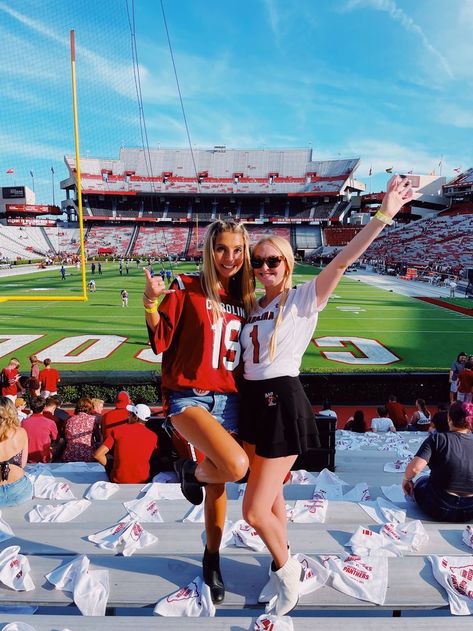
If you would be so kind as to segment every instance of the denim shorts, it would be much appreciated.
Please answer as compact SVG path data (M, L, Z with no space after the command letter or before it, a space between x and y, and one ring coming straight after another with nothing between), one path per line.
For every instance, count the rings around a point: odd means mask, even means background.
M27 476L23 474L23 477L14 482L0 485L0 506L13 506L24 502L32 498L33 490L32 484Z
M168 415L163 426L169 434L173 429L171 417L181 413L190 407L199 407L208 411L229 433L237 433L238 429L239 411L239 398L237 394L231 393L227 394L195 389L187 389L185 390L169 392Z

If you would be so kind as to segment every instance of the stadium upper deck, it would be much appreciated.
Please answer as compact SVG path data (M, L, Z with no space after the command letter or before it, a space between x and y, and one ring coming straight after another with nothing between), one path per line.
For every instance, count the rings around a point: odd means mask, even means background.
M139 149L121 148L119 159L84 158L80 161L82 186L84 194L120 195L159 194L270 195L337 196L347 192L362 192L365 184L354 179L354 173L359 164L359 158L322 161L313 161L311 149L228 149L222 145L207 150L197 149L192 152L185 149L151 149L149 153ZM75 186L75 157L66 156L65 161L71 176L60 184L66 190Z

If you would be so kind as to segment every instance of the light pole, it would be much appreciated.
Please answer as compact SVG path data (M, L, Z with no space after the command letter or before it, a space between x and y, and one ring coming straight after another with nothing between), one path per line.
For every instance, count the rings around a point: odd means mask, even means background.
M35 192L35 188L34 173L31 169L30 171L30 175L32 179L32 188L34 194Z
M55 198L54 181L54 176L55 172L53 167L51 165L52 189L52 196L53 206L55 206Z

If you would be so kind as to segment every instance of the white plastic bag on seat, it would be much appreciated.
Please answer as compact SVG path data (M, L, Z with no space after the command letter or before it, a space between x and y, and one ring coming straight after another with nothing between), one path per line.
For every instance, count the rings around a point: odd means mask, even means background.
M320 495L311 500L297 500L290 512L290 521L297 523L325 523L328 505L328 500Z
M136 519L125 519L115 525L96 533L88 536L88 540L93 542L103 549L115 549L124 556L131 556L136 550L153 544L157 542L158 538L145 530Z
M381 605L385 602L388 580L388 561L386 557L380 556L361 557L356 555L345 555L340 557L336 556L330 556L322 557L322 563L330 572L329 583L336 589L355 598Z
M299 595L305 595L313 592L325 585L329 578L330 573L328 569L317 560L311 557L301 553L298 553L293 556L302 566L304 570L304 576L299 589Z
M168 596L160 600L155 606L153 613L156 615L172 617L215 617L215 607L212 601L209 586L204 583L202 577L198 576L185 587L179 589Z
M447 592L451 613L454 615L469 615L473 614L473 556L459 557L431 555L429 559L432 565L433 573L435 578L438 582Z
M97 481L89 487L84 496L86 499L93 500L99 500L101 501L106 500L113 495L120 489L119 485L111 482L101 481Z
M257 618L253 625L251 626L249 631L294 631L293 620L288 616L279 616L268 614L263 614Z
M30 575L30 566L27 557L19 553L20 551L20 546L10 546L0 552L0 582L12 589L16 591L32 591L35 587L33 581Z

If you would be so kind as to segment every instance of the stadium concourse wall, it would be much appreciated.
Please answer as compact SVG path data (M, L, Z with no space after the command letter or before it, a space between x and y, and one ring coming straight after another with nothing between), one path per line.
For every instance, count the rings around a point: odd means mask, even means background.
M305 373L300 376L305 392L313 405L320 405L327 397L333 405L379 405L385 403L390 394L394 394L405 404L414 405L416 398L423 398L430 405L448 401L448 375L443 372L407 372L403 373L312 374ZM120 371L96 372L83 372L61 371L61 383L58 390L65 404L74 404L79 397L87 395L104 399L106 403L113 403L118 391L126 389L135 401L141 399L152 405L159 405L161 401L160 387L161 383L160 375L154 371L131 372Z

